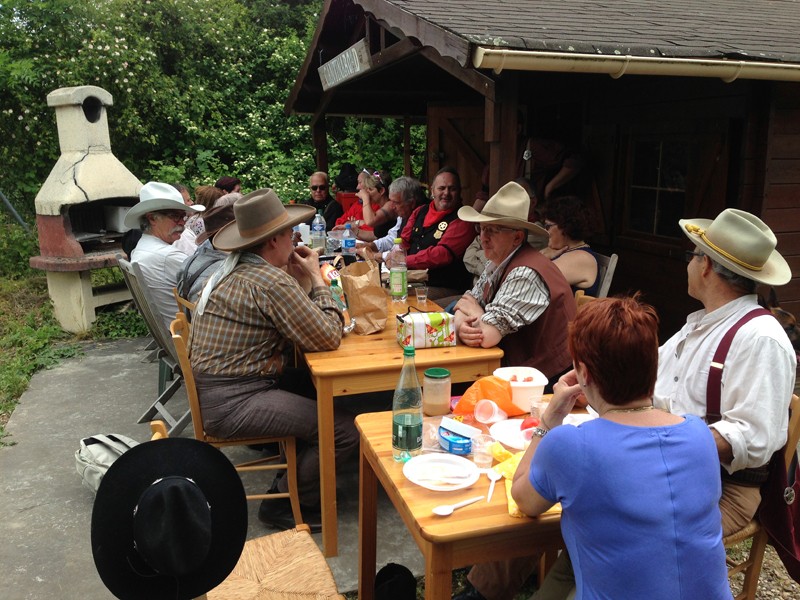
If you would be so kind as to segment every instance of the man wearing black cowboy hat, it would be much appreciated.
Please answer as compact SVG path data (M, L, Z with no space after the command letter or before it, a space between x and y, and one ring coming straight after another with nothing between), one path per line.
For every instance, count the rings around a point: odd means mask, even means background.
M261 189L244 196L233 205L235 220L218 231L212 241L216 248L231 253L216 271L204 288L193 317L191 355L206 432L222 438L273 435L292 435L303 441L303 450L298 452L297 476L303 515L312 530L319 528L319 456L316 400L300 394L314 395L309 379L305 390L301 389L302 381L289 382L287 376L295 345L306 351L334 350L339 346L343 328L343 317L320 273L318 255L305 246L293 247L291 228L313 214L313 207L294 205L285 207L273 190ZM334 427L337 461L352 453L358 446L358 435L351 417L336 411ZM279 500L263 504L258 516L262 521L280 528L294 527L288 500L282 508ZM310 296L305 293L295 276L311 282ZM281 478L271 491L286 492L287 482Z

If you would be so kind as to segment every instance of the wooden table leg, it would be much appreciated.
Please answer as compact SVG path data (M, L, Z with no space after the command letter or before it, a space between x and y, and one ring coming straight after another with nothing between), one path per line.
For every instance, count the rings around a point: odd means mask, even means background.
M452 595L452 547L447 544L428 544L422 549L426 560L425 585L425 600L449 600Z
M377 523L377 478L372 467L362 452L360 458L359 513L358 587L358 596L360 600L374 600L374 592L376 569ZM365 447L367 443L362 440L361 447Z
M338 556L338 529L336 495L335 440L334 433L334 418L332 384L329 380L319 379L314 382L317 390L318 420L319 454L320 458L320 485L323 552L325 557Z

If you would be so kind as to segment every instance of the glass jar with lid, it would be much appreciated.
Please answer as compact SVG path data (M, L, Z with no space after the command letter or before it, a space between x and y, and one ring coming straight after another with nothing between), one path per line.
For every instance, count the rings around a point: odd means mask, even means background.
M423 411L425 415L430 416L445 415L450 413L451 385L450 372L446 369L442 368L430 368L424 371L423 386Z

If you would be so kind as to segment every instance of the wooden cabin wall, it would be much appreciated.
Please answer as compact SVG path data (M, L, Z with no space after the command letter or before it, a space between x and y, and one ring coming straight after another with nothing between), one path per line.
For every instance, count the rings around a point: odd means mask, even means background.
M774 83L772 87L771 102L769 109L768 141L765 156L762 217L775 233L778 239L777 249L786 259L792 270L793 277L790 283L776 289L782 308L800 316L800 84L784 83Z

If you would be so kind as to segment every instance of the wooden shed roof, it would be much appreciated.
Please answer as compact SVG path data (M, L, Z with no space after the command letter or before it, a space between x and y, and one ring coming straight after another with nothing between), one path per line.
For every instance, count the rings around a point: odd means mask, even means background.
M326 0L305 62L287 102L287 111L337 114L425 114L425 104L476 94L492 96L495 76L491 68L476 69L482 52L495 53L494 62L485 61L482 66L495 68L585 72L610 72L585 70L585 63L603 59L640 61L639 74L681 74L657 69L657 61L728 61L741 65L765 65L784 69L759 74L758 78L800 80L800 3L796 0L475 0ZM316 69L371 34L372 64L369 70L325 93ZM521 59L544 57L555 62L544 67L508 63L497 57L498 51L509 51ZM581 57L584 65L566 64L562 59ZM700 71L697 76L729 77Z

